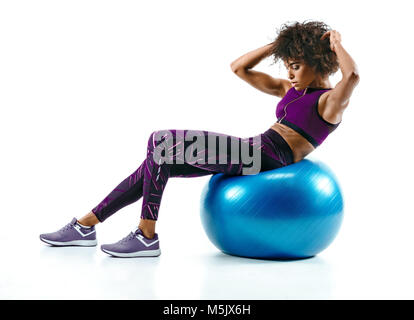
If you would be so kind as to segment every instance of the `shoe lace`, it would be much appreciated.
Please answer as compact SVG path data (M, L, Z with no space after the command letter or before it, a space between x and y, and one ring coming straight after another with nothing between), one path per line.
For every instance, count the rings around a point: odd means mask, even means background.
M69 229L73 228L73 224L71 223L69 223L63 227L59 230L59 232L63 232Z
M130 233L125 237L118 242L123 243L124 243L134 238L135 234L132 232Z

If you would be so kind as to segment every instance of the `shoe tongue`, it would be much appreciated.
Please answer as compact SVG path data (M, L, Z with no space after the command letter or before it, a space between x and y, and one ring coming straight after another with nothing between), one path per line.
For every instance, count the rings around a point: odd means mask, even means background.
M78 222L77 221L76 217L74 217L71 222L70 224L74 225Z
M137 235L135 234L142 234L141 228L140 230L138 226L137 229L136 227L133 231L132 230L133 234Z

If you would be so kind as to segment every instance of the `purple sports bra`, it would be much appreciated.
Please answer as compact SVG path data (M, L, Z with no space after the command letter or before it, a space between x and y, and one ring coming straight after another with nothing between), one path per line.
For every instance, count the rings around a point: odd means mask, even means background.
M291 128L300 134L305 138L316 148L326 139L328 135L336 129L341 122L334 124L328 122L322 118L318 111L318 104L320 96L325 92L332 89L313 88L309 87L299 91L298 92L293 86L280 101L277 105L276 112L277 122L285 125Z

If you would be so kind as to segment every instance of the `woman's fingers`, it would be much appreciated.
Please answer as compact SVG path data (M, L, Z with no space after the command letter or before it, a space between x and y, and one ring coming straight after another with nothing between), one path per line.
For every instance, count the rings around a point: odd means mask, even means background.
M326 32L322 35L321 40L325 39L328 35L329 36L332 38L340 38L340 33L338 31L334 30L330 30Z
M325 32L322 36L321 39L322 40L324 40L330 33L330 31Z
M337 42L341 42L341 36L339 32L335 31L333 34L333 38L332 36L331 41L332 42L336 41Z
M323 40L327 38L329 35L330 43L330 47L333 52L334 50L334 43L337 42L341 42L341 36L339 32L335 30L329 30L322 35L320 39Z

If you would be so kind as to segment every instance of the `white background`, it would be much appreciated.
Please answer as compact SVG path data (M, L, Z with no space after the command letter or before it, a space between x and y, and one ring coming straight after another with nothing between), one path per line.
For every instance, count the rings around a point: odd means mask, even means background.
M412 120L414 115L412 97L412 17L408 1L211 1L19 1L0 1L0 41L1 227L0 298L7 299L396 299L414 299L414 282L412 184ZM330 247L312 259L287 263L240 258L225 255L212 246L203 230L199 215L200 192L210 177L170 179L164 193L156 230L159 234L162 254L157 258L113 259L99 250L99 244L116 242L138 225L142 200L122 209L97 227L98 248L51 248L39 241L39 233L55 231L75 217L79 218L87 213L144 160L148 136L156 129L192 129L213 131L247 138L265 131L275 122L275 109L279 98L258 91L232 73L229 64L241 55L272 42L281 23L307 20L322 20L342 35L342 44L357 63L361 78L339 128L308 158L321 160L335 172L344 191L345 217L340 233ZM286 77L285 69L268 58L254 68L277 77ZM334 86L342 77L339 71L330 81Z

